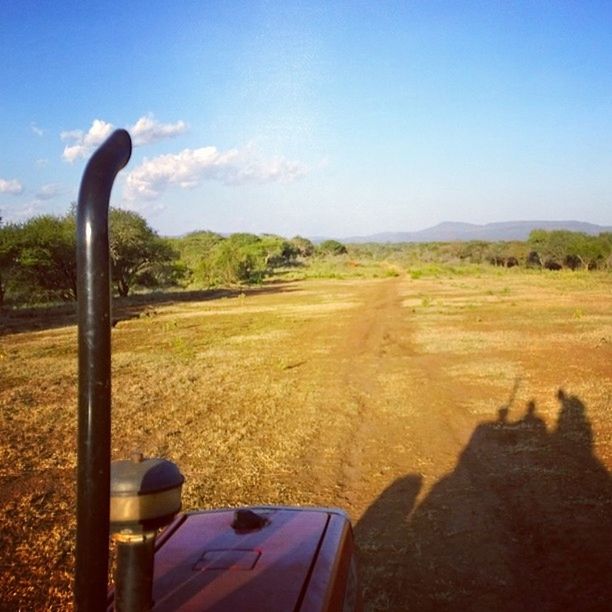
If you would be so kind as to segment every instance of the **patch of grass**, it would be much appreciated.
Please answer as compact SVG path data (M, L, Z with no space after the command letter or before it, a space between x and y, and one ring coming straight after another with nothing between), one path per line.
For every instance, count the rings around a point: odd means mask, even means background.
M409 267L408 272L412 279L429 278L464 277L470 277L484 275L498 275L498 269L490 266L475 264L462 264L458 265L450 264L430 263L432 264L422 264Z
M387 278L400 276L401 271L397 265L384 261L378 262L369 260L363 261L350 259L346 256L339 256L335 257L314 258L305 266L298 268L291 268L283 271L283 278L287 280L332 279L342 280Z

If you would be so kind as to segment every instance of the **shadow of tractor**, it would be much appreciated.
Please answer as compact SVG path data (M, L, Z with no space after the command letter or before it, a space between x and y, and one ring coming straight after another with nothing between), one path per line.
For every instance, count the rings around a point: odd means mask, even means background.
M452 472L436 483L422 503L413 509L421 484L421 476L411 475L398 479L372 504L356 527L356 537L362 553L366 608L394 610L513 611L609 610L612 599L612 490L609 472L593 454L593 434L581 399L558 392L560 407L555 428L549 431L531 401L518 421L508 421L508 410L501 408L497 420L478 424Z

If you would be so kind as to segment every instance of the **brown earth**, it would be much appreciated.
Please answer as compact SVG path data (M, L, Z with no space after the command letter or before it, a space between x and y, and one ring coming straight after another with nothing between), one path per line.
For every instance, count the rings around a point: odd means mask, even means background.
M113 457L120 458L134 448L177 461L187 478L184 497L185 508L265 503L326 505L344 508L353 520L360 553L360 573L367 610L606 610L611 599L612 495L609 470L612 466L612 306L610 276L543 275L507 272L481 276L293 283L224 299L157 305L116 313L119 321L113 332L114 358ZM44 331L7 334L0 343L1 472L2 532L2 609L64 608L69 605L73 555L75 329L51 326Z

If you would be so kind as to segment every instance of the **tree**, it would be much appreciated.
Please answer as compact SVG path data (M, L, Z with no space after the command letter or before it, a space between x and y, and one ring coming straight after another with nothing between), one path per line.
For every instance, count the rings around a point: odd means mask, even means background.
M7 284L11 275L15 268L18 250L17 233L17 228L13 225L7 225L2 223L2 219L0 217L0 309L2 309L7 289Z
M298 250L291 242L279 236L271 234L263 234L257 247L264 260L266 268L272 269L278 267L290 265L295 260L298 255Z
M36 299L52 299L75 300L77 291L76 286L76 223L74 215L70 213L61 217L45 215L32 218L22 225L13 227L11 233L16 269L14 275L23 293Z
M587 269L593 269L606 266L606 261L610 252L610 241L605 239L606 233L603 233L597 236L593 236L577 232L572 234L571 238L568 245L566 260L568 264L571 268L580 267Z
M546 250L547 260L545 265L553 269L559 269L563 266L569 252L571 243L576 233L566 230L555 230L548 233L548 241Z
M330 239L326 240L319 244L318 251L323 254L339 255L348 253L347 252L346 246L336 240Z
M313 255L315 251L315 247L313 243L308 239L297 235L290 240L290 242L294 247L296 249L298 256L305 258L309 257Z
M528 258L528 246L525 242L515 241L500 241L488 243L486 251L486 259L492 264L498 266L503 266L508 268L517 266L521 263L527 262ZM536 260L536 265L540 266L539 260Z
M597 242L598 246L601 251L601 260L602 264L606 269L610 269L612 266L612 232L602 232L597 237Z
M491 244L488 242L480 240L472 240L460 243L459 242L458 256L462 261L467 260L472 263L482 263L485 258L485 254L491 249Z
M258 242L245 240L243 234L234 234L216 245L207 264L207 279L209 285L230 285L242 282L260 282L265 274L265 263L254 247Z
M120 296L127 296L132 286L142 280L144 285L158 284L160 277L168 273L167 267L172 265L178 255L168 242L159 237L155 231L147 224L146 220L135 212L111 208L109 216L110 249L112 278L115 283Z
M210 257L213 250L218 243L224 240L221 235L210 231L195 231L181 237L169 239L169 243L179 253L180 261L177 265L183 266L184 271L183 279L186 279L191 283L202 286L208 283Z
M539 229L535 229L530 232L527 242L531 250L528 255L527 261L529 265L539 265L542 269L545 264L546 251L548 244L548 232L545 230Z

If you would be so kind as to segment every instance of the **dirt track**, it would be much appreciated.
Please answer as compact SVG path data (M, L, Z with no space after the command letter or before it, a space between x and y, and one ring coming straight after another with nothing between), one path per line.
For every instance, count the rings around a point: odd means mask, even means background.
M476 418L468 409L466 400L491 393L476 382L450 374L459 357L451 352L426 353L413 342L415 319L402 303L412 292L400 279L375 285L362 295L362 303L336 332L336 346L317 375L337 383L333 403L351 411L346 429L331 422L311 451L313 474L335 476L336 503L355 516L367 607L371 609L405 610L605 610L611 601L612 493L608 471L593 454L592 431L583 401L577 397L561 396L558 412L549 430L534 404L519 407L519 414L505 415L503 404L514 401L521 385L518 377L492 405L489 419ZM517 353L520 368L528 377L532 360ZM557 354L554 358L563 373L573 356ZM564 382L559 378L550 384L551 396ZM495 358L492 350L480 359ZM589 364L580 364L588 372Z
M518 277L412 280L406 277L371 281L317 282L287 285L230 299L156 307L137 312L117 310L120 320L113 332L114 360L113 457L121 457L134 448L175 460L187 476L185 507L267 503L331 505L347 509L356 526L366 607L370 610L606 610L610 594L612 423L610 412L612 345L609 287L582 287L561 291L555 281ZM65 442L73 437L74 328L6 336L4 343L3 448L17 462L2 473L6 522L18 512L25 519L3 539L3 556L17 553L15 563L5 565L4 599L13 607L67 605L71 559L74 446ZM57 376L48 373L49 355L59 355ZM39 555L26 555L28 545L38 546ZM51 533L51 539L42 540L41 525Z

